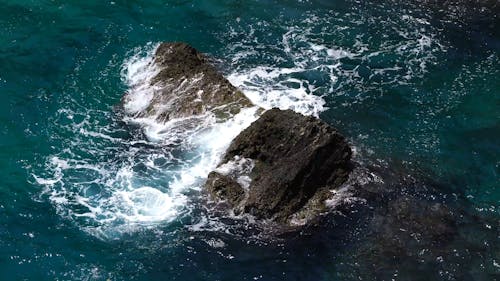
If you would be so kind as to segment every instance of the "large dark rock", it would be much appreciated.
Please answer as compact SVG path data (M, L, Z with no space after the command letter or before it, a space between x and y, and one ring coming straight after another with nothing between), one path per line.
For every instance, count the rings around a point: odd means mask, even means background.
M139 112L133 112L137 117L153 117L162 122L177 118L199 116L209 112L214 113L219 120L224 120L237 113L243 108L252 106L251 102L235 87L217 71L204 55L185 43L162 43L157 49L152 62L157 74L149 80L153 93L153 97L148 106ZM124 96L124 104L133 94L133 90Z
M266 112L233 140L218 168L209 175L206 188L213 198L227 201L236 212L248 213L262 219L269 219L282 223L300 223L308 220L325 210L325 200L333 190L337 188L347 179L350 169L351 150L344 137L333 128L317 118L304 116L289 110L272 109Z

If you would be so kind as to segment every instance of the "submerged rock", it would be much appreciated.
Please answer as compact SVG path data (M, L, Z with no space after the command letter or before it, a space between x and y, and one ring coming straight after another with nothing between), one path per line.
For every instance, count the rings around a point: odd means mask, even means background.
M372 175L378 174L380 181L376 182L360 181L352 186L354 195L365 199L364 204L360 204L351 206L351 212L345 212L352 220L342 228L337 226L337 231L343 231L347 233L359 232L358 240L355 244L350 246L348 250L356 261L362 261L366 270L374 274L374 280L387 280L391 278L400 264L405 264L412 268L438 265L440 260L454 252L454 248L459 244L466 243L460 236L458 222L463 219L463 213L448 199L440 194L439 187L432 182L424 178L414 178L406 173L400 176L389 170L373 169L369 168L367 172ZM349 237L350 242L355 240Z
M347 179L350 169L351 150L344 137L333 128L317 118L304 116L289 110L272 109L266 112L233 140L218 168L209 174L205 187L213 198L226 201L238 213L248 213L260 219L268 219L282 223L300 223L314 217L325 210L325 200L332 190L336 189ZM301 218L297 219L299 213Z
M214 113L218 120L224 120L237 113L243 108L252 106L251 102L219 72L215 68L204 55L185 43L162 43L156 50L152 63L156 73L149 81L150 90L153 94L146 106L133 113L137 117L145 117L154 118L158 121L163 122L178 118L197 117L209 112ZM132 98L133 91L124 96L124 105Z

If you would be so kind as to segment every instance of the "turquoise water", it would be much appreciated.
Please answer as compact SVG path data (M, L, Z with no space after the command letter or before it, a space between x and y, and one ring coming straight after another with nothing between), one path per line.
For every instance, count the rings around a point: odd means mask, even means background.
M0 90L4 98L0 106L0 167L4 174L0 183L0 280L432 280L500 280L499 212L500 64L499 6L497 2L432 4L407 1L207 1L136 2L128 1L2 1L0 12ZM367 238L362 226L339 231L337 224L325 225L321 230L288 240L268 241L251 235L251 225L240 229L213 217L198 204L203 173L211 162L203 162L219 141L210 130L197 133L198 139L186 142L182 133L172 131L155 141L116 107L141 73L134 70L163 41L185 41L214 58L223 73L255 102L264 107L277 106L315 115L338 128L352 142L361 161L384 164L437 182L442 196L470 219L459 223L461 238L440 256L393 261L391 266L371 270L371 261L356 254ZM426 252L416 246L412 253Z

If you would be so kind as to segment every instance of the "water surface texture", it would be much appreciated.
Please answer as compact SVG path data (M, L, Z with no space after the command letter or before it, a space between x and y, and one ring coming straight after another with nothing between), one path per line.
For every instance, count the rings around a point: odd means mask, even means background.
M0 184L0 280L500 280L500 199L499 172L500 140L500 4L496 1L339 1L226 1L1 1L0 6L0 91L4 100L0 105L0 169L4 172ZM409 245L411 257L395 257L377 266L365 255L372 245L364 225L345 219L289 239L261 239L249 223L236 226L212 215L202 204L201 184L210 170L214 168L231 139L254 120L252 108L219 125L208 117L202 125L188 129L128 116L120 109L121 97L128 90L136 96L124 108L141 108L148 99L147 82L156 71L146 65L161 41L185 41L210 56L226 77L256 104L267 109L277 107L319 117L339 129L355 148L358 161L376 164L436 182L440 192L435 199L460 208L459 237L442 255L429 256L415 236L415 244Z

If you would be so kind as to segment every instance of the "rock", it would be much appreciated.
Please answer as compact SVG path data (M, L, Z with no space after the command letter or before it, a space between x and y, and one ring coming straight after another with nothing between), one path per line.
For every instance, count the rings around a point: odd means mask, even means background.
M243 108L252 106L251 102L210 64L206 57L194 48L184 43L162 43L157 49L152 63L157 73L149 82L154 91L153 96L147 107L133 114L138 117L155 117L157 121L164 122L172 119L199 116L209 112L214 113L218 120L224 120L237 113ZM124 96L124 104L131 98L129 93Z
M205 188L216 200L225 200L238 212L249 213L260 219L269 219L282 223L294 223L293 216L299 213L310 219L325 210L324 200L331 189L338 188L347 178L350 170L351 149L343 136L330 126L317 118L304 116L289 110L272 109L266 112L233 140L218 168L209 175Z
M239 204L243 199L245 194L245 190L235 180L229 176L216 172L211 172L208 177L206 185L210 192L214 197L219 199L226 200L231 206L235 206Z

